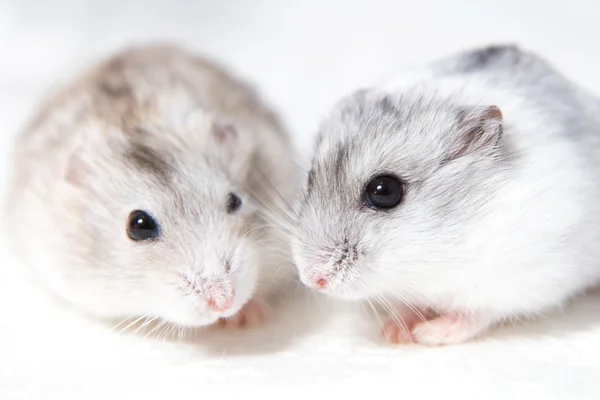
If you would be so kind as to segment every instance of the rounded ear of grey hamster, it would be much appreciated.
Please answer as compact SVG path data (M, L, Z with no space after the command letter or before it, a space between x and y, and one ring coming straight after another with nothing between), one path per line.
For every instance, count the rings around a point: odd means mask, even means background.
M387 341L436 345L460 343L479 337L495 325L511 319L528 318L563 306L568 300L600 282L600 153L597 128L600 124L599 100L568 80L538 56L514 46L497 46L465 53L454 60L401 73L398 79L352 94L339 101L321 124L305 189L297 211L293 255L302 283L330 296L353 301L365 299L379 304L391 315L382 332Z
M264 321L274 301L294 281L295 271L288 259L289 245L275 215L261 209L253 194L259 191L265 204L274 202L279 196L271 186L255 186L261 180L268 180L283 193L295 193L298 182L288 174L289 168L263 168L258 176L258 165L277 165L279 157L293 159L297 156L283 127L253 89L216 64L173 46L151 45L129 48L99 64L51 97L20 137L15 148L15 176L11 194L10 219L11 239L23 262L44 287L76 308L94 316L150 322L156 320L181 327L200 327L218 323L238 327Z
M459 136L459 142L451 157L456 158L478 151L488 151L494 148L499 142L503 133L503 119L501 110L496 106L490 106L488 107L467 107L458 112Z

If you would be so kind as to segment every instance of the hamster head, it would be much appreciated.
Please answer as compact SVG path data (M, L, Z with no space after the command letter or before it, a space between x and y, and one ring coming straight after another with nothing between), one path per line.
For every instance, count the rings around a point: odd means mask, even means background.
M502 114L496 106L466 106L453 104L447 100L408 91L401 96L367 91L360 91L341 101L321 127L302 200L299 204L293 254L302 281L308 286L338 298L355 299L392 294L416 302L431 288L444 288L468 270L461 269L460 261L464 254L466 227L486 200L502 160L499 143L503 128Z
M63 186L61 192L62 225L66 232L69 259L62 263L60 275L68 289L70 300L89 311L109 317L146 316L189 327L206 325L235 314L249 300L258 284L261 218L244 184L250 158L239 150L235 126L206 122L191 129L172 129L159 125L133 129L94 122L86 125L78 135L80 141L65 164Z

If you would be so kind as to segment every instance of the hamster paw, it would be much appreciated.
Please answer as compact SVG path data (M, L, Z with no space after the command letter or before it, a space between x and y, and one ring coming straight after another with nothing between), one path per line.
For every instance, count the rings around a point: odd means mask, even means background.
M478 318L475 316L468 316L452 313L442 315L429 321L416 324L412 331L412 337L415 342L430 346L435 346L462 343L474 338L485 331L489 324L487 320Z
M257 300L251 299L236 314L230 317L221 319L219 325L226 328L242 328L259 326L263 324L267 321L268 309L265 304Z
M411 334L412 329L419 322L432 317L432 310L417 310L416 308L400 307L398 309L394 319L391 319L384 323L381 332L381 334L384 340L393 344L404 344L411 343L414 341Z
M384 340L393 344L406 344L412 342L412 338L410 332L407 327L398 325L396 321L391 320L384 323L381 331L381 335Z

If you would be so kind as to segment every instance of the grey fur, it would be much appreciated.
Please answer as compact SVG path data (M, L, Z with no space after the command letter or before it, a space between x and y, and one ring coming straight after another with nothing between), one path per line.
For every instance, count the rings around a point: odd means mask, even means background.
M457 57L458 62L455 68L455 72L467 73L484 69L497 67L500 65L505 68L517 65L521 59L523 53L516 45L492 45L482 49L474 51L470 51L461 56Z
M169 183L173 172L173 168L159 152L142 143L136 142L131 142L124 156L127 163L131 163L133 167L138 169L142 172L153 175L161 182L165 185Z
M534 314L562 304L565 300L600 280L598 241L600 237L600 101L560 74L539 56L514 46L494 46L465 52L405 74L396 81L356 92L340 101L321 126L307 186L299 208L294 255L303 283L315 287L326 278L325 293L345 299L377 298L403 299L424 309L480 316L471 332L439 339L424 334L416 339L427 343L467 340L498 321L520 315ZM363 189L373 176L390 173L405 182L405 196L398 208L377 212L363 205Z

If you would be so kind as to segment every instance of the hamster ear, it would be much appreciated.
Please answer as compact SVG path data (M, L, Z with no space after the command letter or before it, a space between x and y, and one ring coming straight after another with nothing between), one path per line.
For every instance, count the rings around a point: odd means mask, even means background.
M69 155L64 173L64 177L65 181L72 185L77 186L82 186L84 182L85 177L89 171L88 170L87 165L82 159L79 154L79 150L75 150L72 154Z
M72 185L80 187L85 185L87 180L90 175L97 168L94 168L98 162L102 162L107 156L111 154L111 141L115 140L111 131L98 127L90 127L80 132L65 161L63 169L63 177L66 182Z
M250 170L249 165L251 165L255 156L255 145L254 140L249 140L249 135L241 135L235 123L228 119L217 119L212 122L211 131L211 135L219 147L221 156L225 159L233 175L241 179L245 179Z
M238 138L238 133L236 128L234 124L229 122L218 120L220 121L213 121L211 128L211 133L218 143L223 144L229 146L233 146Z
M453 159L477 152L493 150L496 147L503 133L503 118L501 110L496 106L488 106L486 107L473 107L460 111L458 115L459 125L459 137L458 144L453 152Z

